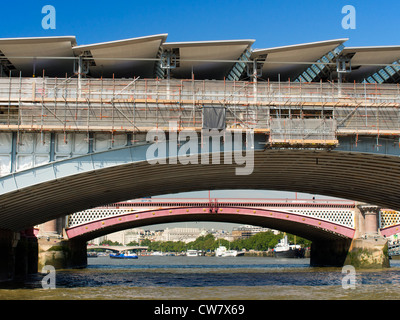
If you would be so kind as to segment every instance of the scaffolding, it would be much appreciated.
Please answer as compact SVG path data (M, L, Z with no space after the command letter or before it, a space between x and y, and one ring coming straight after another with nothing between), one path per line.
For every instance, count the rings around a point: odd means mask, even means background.
M261 82L198 80L125 79L51 78L46 77L38 78L9 77L0 79L0 131L69 132L77 132L142 133L154 128L168 130L170 122L176 122L179 130L189 129L198 131L203 129L203 112L206 107L218 107L224 109L224 120L226 129L251 129L257 132L268 134L270 143L286 143L293 144L315 143L331 145L336 143L338 135L366 134L371 135L400 135L400 89L398 84L358 84L326 82L309 83L299 82Z

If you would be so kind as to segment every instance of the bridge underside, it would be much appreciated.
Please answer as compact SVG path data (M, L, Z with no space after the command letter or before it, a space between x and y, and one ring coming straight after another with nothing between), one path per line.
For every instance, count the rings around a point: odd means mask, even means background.
M211 210L206 207L174 208L169 208L140 212L136 212L109 217L73 227L66 230L69 239L73 239L86 241L114 232L130 228L134 228L156 224L174 222L201 221L230 222L234 223L255 225L288 232L315 241L322 241L350 239L354 236L354 229L318 219L304 216L292 213L256 208L231 207L227 208L217 208Z
M373 154L330 151L291 150L267 150L254 152L254 172L250 175L235 175L236 164L229 165L223 164L197 164L156 164L152 165L145 161L136 162L93 170L44 182L1 195L0 200L0 225L2 229L19 231L47 221L89 208L135 198L188 191L227 189L257 189L293 191L324 195L366 202L400 211L400 161L398 157Z

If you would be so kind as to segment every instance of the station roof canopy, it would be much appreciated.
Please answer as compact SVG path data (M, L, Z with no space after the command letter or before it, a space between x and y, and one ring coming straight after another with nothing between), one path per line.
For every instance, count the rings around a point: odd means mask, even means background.
M266 55L266 59L262 69L262 78L274 81L278 80L278 76L279 74L282 81L287 81L289 78L293 80L298 76L314 62L349 39L337 39L333 40L323 41L309 43L285 46L263 49L257 49L252 52L251 59L261 58Z
M101 43L77 46L72 49L77 57L82 54L86 57L93 57L93 63L90 67L90 76L97 77L113 77L127 77L131 78L135 76L140 76L143 78L153 77L153 72L156 58L162 44L167 39L167 34L155 35Z
M205 41L183 42L166 42L168 34L160 34L78 46L75 36L38 37L24 38L0 38L0 76L8 75L28 77L35 76L64 77L76 75L79 56L83 58L83 72L90 77L121 78L131 78L138 76L145 78L164 77L166 72L165 59L171 57L170 77L180 79L219 79L246 79L246 63L257 59L262 72L261 78L277 81L280 76L280 81L294 80L322 57L334 51L336 56L351 58L351 72L345 74L343 80L349 82L361 82L369 77L379 78L376 73L386 75L385 82L400 82L400 50L400 46L352 47L345 48L344 43L349 39L338 39L261 49L251 49L255 41L250 39L238 40ZM393 63L399 63L399 68L388 69L389 77L381 69ZM336 68L333 64L331 69L323 72L323 80L328 75L333 75Z
M357 82L361 82L365 79L384 67L385 65L390 64L400 59L400 46L377 46L371 47L347 47L342 51L342 55L352 57L351 62L351 66L352 70L350 74L346 74L346 80L350 82L356 81Z
M6 38L0 39L0 62L5 65L8 70L11 70L13 76L19 76L20 72L22 76L30 77L36 74L41 76L44 69L45 75L54 77L59 76L65 77L65 73L70 73L73 67L73 59L74 55L72 50L72 46L76 45L76 40L74 36L63 36L59 37L43 37L21 38Z
M225 41L212 41L190 42L182 42L166 43L162 46L164 50L169 50L176 55L178 63L175 68L171 70L171 77L190 79L192 78L192 70L195 79L216 79L220 80L224 78L235 63L233 60L237 61L239 57L243 54L246 49L250 49L255 40L229 40Z

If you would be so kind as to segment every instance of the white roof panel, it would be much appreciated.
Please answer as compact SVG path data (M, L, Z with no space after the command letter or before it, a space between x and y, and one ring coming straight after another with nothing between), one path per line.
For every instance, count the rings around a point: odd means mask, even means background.
M65 76L66 73L71 73L73 69L73 56L72 46L77 44L74 36L64 36L62 37L46 37L24 38L14 38L0 39L0 50L16 69L13 74L22 72L22 76L32 76L35 69L35 74L41 76L44 70L46 76Z
M90 75L96 77L104 76L105 77L110 77L114 74L115 77L132 77L136 76L147 77L152 77L155 61L158 52L162 43L166 40L167 34L156 35L108 42L86 45L82 45L72 48L77 56L86 51L90 51L96 65L90 67Z
M385 64L391 64L395 61L400 59L400 46L377 46L373 47L348 47L343 50L342 55L351 55L353 56L351 60L352 72L346 75L346 80L351 82L354 81L361 81L383 68Z
M237 60L246 49L249 49L255 40L227 40L223 41L185 42L166 43L162 46L164 50L179 50L179 67L171 70L171 76L177 78L184 78L188 79L192 78L192 70L195 79L223 79L234 64L233 60Z
M334 39L336 40L331 40L294 45L254 50L251 57L253 59L263 55L268 55L262 69L262 78L273 80L278 80L278 74L280 74L281 80L285 81L289 78L293 80L298 76L314 62L315 62L330 51L347 41L349 39Z

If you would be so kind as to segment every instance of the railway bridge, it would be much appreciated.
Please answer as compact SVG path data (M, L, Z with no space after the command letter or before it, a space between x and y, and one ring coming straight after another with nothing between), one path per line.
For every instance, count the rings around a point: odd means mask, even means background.
M131 228L163 223L185 221L208 221L246 223L283 231L298 235L313 241L311 260L311 265L343 265L348 259L348 247L354 239L363 238L365 243L369 238L374 247L378 246L381 234L390 235L399 222L396 213L390 210L379 210L378 207L345 200L288 199L209 199L200 198L192 199L144 198L125 202L121 202L86 210L69 215L65 220L57 225L56 220L45 224L46 232L41 232L41 237L53 236L63 233L64 238L76 242L85 243L89 240L114 232ZM59 228L64 225L64 229Z
M59 219L77 212L126 200L188 191L240 189L277 190L318 194L355 201L363 219L356 219L352 236L333 221L322 231L316 226L311 227L313 219L283 210L231 207L218 207L218 212L209 212L210 206L185 207L141 213L138 219L151 223L164 220L201 219L244 221L273 225L308 234L315 239L313 263L323 265L341 264L344 252L378 248L370 260L372 265L385 251L385 236L397 231L397 225L381 231L378 223L384 207L396 219L400 207L400 72L398 47L344 47L345 38L274 48L252 50L253 40L167 43L167 34L86 45L77 45L75 37L0 39L0 245L3 258L0 262L0 279L7 279L32 267L38 255L26 253L38 246L32 227L43 224L43 232L51 232ZM70 261L83 261L84 251L78 253L85 236L71 238L69 251L77 256ZM286 215L300 220L297 224L283 223ZM329 247L330 258L322 252ZM188 215L181 214L183 210L189 210ZM150 214L154 220L143 218Z

